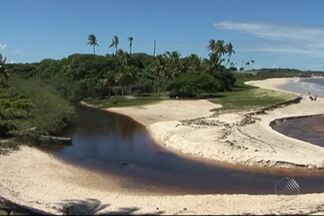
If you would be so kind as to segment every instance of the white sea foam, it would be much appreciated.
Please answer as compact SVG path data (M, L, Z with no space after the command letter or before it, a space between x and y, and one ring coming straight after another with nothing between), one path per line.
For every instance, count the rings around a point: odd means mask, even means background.
M308 94L309 91L311 95L316 95L324 97L324 78L297 78L299 79L295 79L285 86L286 91L287 90L296 92L302 94Z

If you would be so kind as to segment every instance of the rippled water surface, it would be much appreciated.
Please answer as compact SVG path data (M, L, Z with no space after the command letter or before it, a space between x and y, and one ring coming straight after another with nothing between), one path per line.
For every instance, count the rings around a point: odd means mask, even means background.
M283 86L284 89L289 91L296 92L301 94L306 95L309 93L311 93L313 95L317 95L323 97L324 97L324 78L299 78L301 79L296 79L293 81L288 83L287 85Z

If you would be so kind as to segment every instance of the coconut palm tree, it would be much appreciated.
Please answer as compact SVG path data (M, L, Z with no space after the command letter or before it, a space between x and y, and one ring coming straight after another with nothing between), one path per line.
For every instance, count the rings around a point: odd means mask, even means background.
M212 39L210 40L209 41L208 47L207 47L209 51L213 53L215 49L215 47L216 41Z
M132 51L132 47L134 38L131 36L129 38L128 36L129 45L130 49L129 52L131 55Z
M158 96L160 96L161 88L161 78L163 78L165 74L167 69L165 63L165 62L162 55L158 55L155 62L154 67L153 65L152 70L153 74L157 77L157 90Z
M249 69L250 63L248 60L246 63L245 61L245 65L247 66L247 69Z
M252 70L253 68L253 64L254 66L255 60L253 58L251 61L250 59Z
M97 42L96 36L94 34L90 34L88 37L88 44L93 47L93 52L95 55L95 46L99 46Z
M226 51L225 44L223 40L217 40L217 42L215 44L214 49L214 53L215 53L220 57L226 53Z
M223 55L228 52L227 51L226 46L223 40L218 40L216 41L212 39L209 42L208 48L211 52L211 54L213 54L217 55L219 60L221 60Z
M117 55L118 48L119 42L119 37L115 35L114 37L113 35L112 42L109 47L110 48L114 47L115 49L115 54Z
M230 62L231 58L232 55L236 53L235 52L234 47L232 43L229 43L225 45L225 50L226 52L228 57L227 64Z
M156 54L156 40L154 40L153 54L154 57Z

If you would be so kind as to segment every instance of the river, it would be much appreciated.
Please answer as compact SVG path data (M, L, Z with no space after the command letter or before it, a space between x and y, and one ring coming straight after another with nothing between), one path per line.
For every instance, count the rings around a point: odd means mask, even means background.
M122 180L120 184L121 189L128 189L134 191L145 191L151 194L255 194L270 194L274 193L274 187L277 181L286 176L290 176L295 178L301 186L301 193L316 192L324 192L324 175L318 176L312 176L312 172L305 172L303 175L291 173L272 173L266 169L262 172L257 172L250 170L243 171L235 168L224 167L202 162L193 161L179 156L160 147L152 140L144 127L126 116L78 105L76 107L79 117L63 135L72 137L73 141L73 145L64 147L54 147L46 150L53 154L57 157L72 164L88 169L103 175L107 174L115 176Z

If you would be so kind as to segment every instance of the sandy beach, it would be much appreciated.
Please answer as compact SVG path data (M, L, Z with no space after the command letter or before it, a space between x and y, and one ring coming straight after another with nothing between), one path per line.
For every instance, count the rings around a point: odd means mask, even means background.
M147 127L152 137L162 146L177 153L187 155L201 160L201 158L234 165L257 166L264 167L287 168L324 168L324 148L285 136L275 131L269 126L271 122L277 119L295 116L312 115L323 114L324 99L320 99L314 103L304 98L301 103L274 110L269 112L265 115L256 115L252 117L253 124L249 124L243 125L242 122L245 121L247 112L222 114L218 116L212 116L211 109L220 108L221 106L205 100L195 101L164 101L160 103L146 106L136 107L108 108L107 110L130 116ZM268 89L275 90L280 90L280 86L292 79L268 79L268 80L248 82L249 84ZM192 120L184 122L180 120Z
M25 146L9 155L0 157L0 195L20 204L26 205L54 213L60 213L63 204L74 202L81 203L94 213L110 212L114 213L153 214L297 214L324 213L324 193L299 195L292 198L285 198L274 195L201 195L167 196L138 195L114 190L114 186L120 183L113 177L106 179L95 173L65 163L48 154L37 149ZM130 116L147 127L150 133L159 145L180 154L231 164L250 166L282 168L324 168L324 148L291 138L285 136L271 129L270 122L276 119L293 116L323 114L324 99L320 98L314 103L303 99L301 103L269 111L266 115L259 115L253 116L251 124L243 124L246 113L235 113L213 116L212 109L220 108L221 106L205 100L189 101L166 101L156 104L138 107L128 107L108 109L108 110ZM252 85L275 90L280 90L280 86L286 83L290 79L273 79L260 81L248 82ZM110 181L111 187L104 190L97 186L106 181Z

